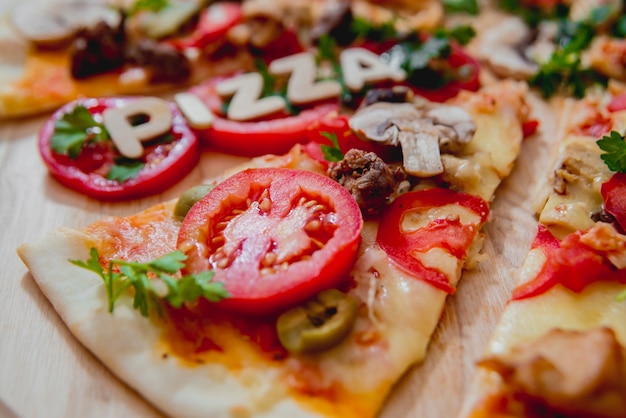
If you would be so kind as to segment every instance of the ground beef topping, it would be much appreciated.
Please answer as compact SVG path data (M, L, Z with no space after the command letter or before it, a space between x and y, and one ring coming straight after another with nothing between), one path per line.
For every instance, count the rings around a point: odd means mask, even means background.
M328 175L349 191L356 201L365 216L374 216L380 213L384 207L389 197L394 191L397 180L397 176L387 164L373 152L367 152L356 149L352 149L345 154L344 159L338 162L329 164Z

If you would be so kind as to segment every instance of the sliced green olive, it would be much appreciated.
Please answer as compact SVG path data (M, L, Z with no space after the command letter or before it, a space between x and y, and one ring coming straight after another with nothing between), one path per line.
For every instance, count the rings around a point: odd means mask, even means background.
M277 322L277 330L280 342L288 351L296 353L305 353L325 350L333 347L343 340L353 327L357 314L358 304L356 299L337 290L332 289L321 292L313 299L300 306L291 309L280 316Z
M207 184L202 184L193 187L184 192L179 198L175 206L174 211L174 215L177 219L182 221L190 210L192 206L208 194L211 189L215 186Z

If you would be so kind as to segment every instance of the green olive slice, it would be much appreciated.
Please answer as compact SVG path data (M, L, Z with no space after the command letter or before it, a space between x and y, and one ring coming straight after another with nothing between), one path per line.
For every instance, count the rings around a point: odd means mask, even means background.
M358 306L356 299L335 289L330 289L320 293L313 299L284 313L279 317L276 325L279 339L282 345L289 351L295 353L306 353L326 350L336 345L346 337L352 328L356 319Z
M179 198L175 206L174 210L174 214L175 218L182 221L190 210L192 206L208 194L211 189L215 186L207 184L202 184L193 187L185 191Z

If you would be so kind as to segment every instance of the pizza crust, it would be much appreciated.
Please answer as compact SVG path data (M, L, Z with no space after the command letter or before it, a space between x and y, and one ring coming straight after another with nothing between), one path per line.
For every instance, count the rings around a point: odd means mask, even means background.
M318 417L319 415L305 409L279 389L281 385L277 375L273 376L265 369L247 369L245 379L238 378L224 366L213 364L186 366L173 356L163 357L159 349L160 336L158 327L148 326L148 320L132 307L132 297L123 295L119 300L113 313L108 313L104 286L99 277L89 271L69 263L69 259L88 259L90 236L74 229L58 229L37 242L21 245L18 249L19 256L29 268L36 282L72 333L114 373L156 406L170 416L185 417L233 417L253 415L257 417ZM271 395L276 401L270 405L264 405L263 398Z

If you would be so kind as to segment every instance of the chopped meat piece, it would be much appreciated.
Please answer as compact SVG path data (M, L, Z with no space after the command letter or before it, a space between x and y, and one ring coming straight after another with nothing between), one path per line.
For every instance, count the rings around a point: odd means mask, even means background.
M83 79L93 75L105 73L120 68L124 65L125 57L126 36L124 28L124 18L117 27L112 27L103 21L100 22L90 29L84 30L75 40L72 46L71 61L71 73L74 78L79 79Z
M412 90L405 86L395 86L391 88L380 88L369 90L366 95L361 105L363 107L379 102L404 103L413 101L413 94Z
M536 411L541 411L541 416L564 416L572 418L617 418L626 416L626 350L617 340L613 330L606 328L598 328L583 332L555 329L536 341L516 347L510 354L489 358L480 362L482 366L497 372L501 376L507 391L513 399L523 404L523 416L538 416Z
M332 1L327 1L324 6L324 9L321 15L312 27L310 35L312 43L317 44L319 40L323 35L327 35L334 40L339 46L347 46L357 37L351 28L354 18L349 1L342 0L338 2Z
M149 68L151 73L151 82L178 82L186 80L191 75L191 69L190 62L184 54L172 47L166 44L160 43L150 39L143 39L128 48L126 55L129 63L143 67Z
M351 193L364 215L372 216L380 213L388 199L395 188L396 178L388 165L374 153L356 149L352 149L346 153L342 161L331 164L328 170L328 175L339 183Z

